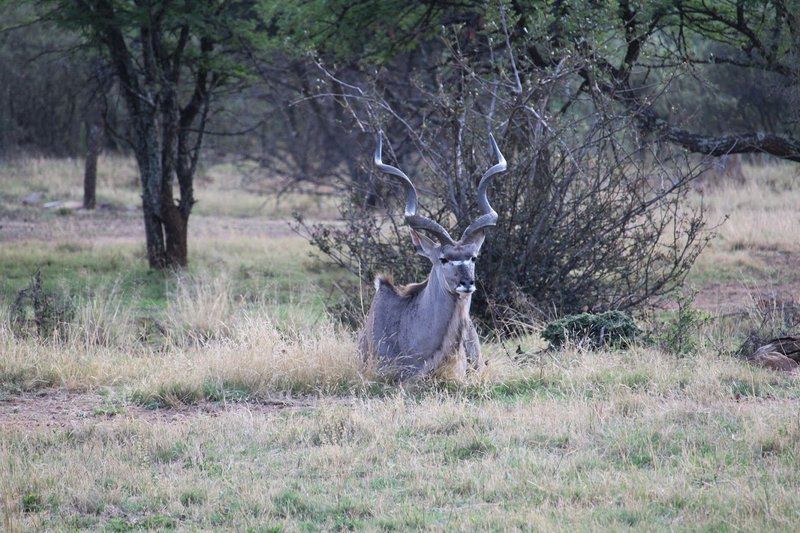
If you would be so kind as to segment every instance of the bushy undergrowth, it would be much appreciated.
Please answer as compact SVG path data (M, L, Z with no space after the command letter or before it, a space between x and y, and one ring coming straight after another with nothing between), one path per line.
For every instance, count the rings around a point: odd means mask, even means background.
M15 330L6 310L0 326L0 386L7 391L22 391L57 385L80 389L108 386L121 387L134 402L152 407L214 401L269 400L286 395L330 394L334 395L371 394L388 386L358 358L353 333L339 325L336 318L317 311L305 304L293 305L260 296L238 294L224 272L198 271L192 274L180 274L168 281L169 302L163 310L136 310L129 307L125 292L116 284L94 289L90 294L70 299L75 311L71 320L63 326L64 334L45 338L21 334ZM694 354L731 352L730 349L715 351L705 337L741 339L747 330L744 322L729 331L708 329L716 324L694 320L698 313L689 306L680 309L659 329L645 335L631 318L620 312L574 315L545 326L540 335L558 349L549 356L559 358L586 347L606 353L608 348L624 348L623 353L645 355L651 362L672 353L685 356L690 345ZM517 345L517 353L535 353L543 346L531 328L514 339L483 341L489 365L482 373L470 375L465 383L446 385L444 390L456 390L475 398L497 395L563 394L562 386L541 375L533 364L537 358L520 358L508 352L507 344ZM423 379L422 388L443 386Z
M17 335L28 336L35 336L41 339L64 336L70 323L73 319L75 314L74 302L68 297L56 291L48 290L43 287L41 272L37 271L32 277L26 288L19 290L9 312L10 325Z
M594 349L602 347L625 347L632 343L642 333L630 316L620 311L607 311L599 314L587 313L567 316L549 323L540 335L555 348L561 347L570 342L574 343L580 346Z
M419 188L419 214L435 220L457 237L478 215L478 178L498 161L493 154L487 156L487 123L508 163L507 171L494 177L488 189L489 202L498 215L497 226L489 229L477 263L478 291L473 298L473 314L494 329L504 330L509 320L539 320L550 317L554 309L563 314L579 313L582 309L631 311L678 288L710 237L704 214L689 201L692 183L703 167L655 139L645 146L632 122L620 116L605 94L592 92L592 99L562 108L561 93L570 92L574 77L587 65L572 64L557 72L537 71L537 83L506 94L481 73L470 71L468 61L454 61L447 51L435 89L419 84L413 97L424 106L409 117L394 111L383 119L371 110L353 109L366 125L386 131L391 141L384 149L384 160L404 171ZM376 190L374 185L367 191L356 188L342 207L343 225L303 224L312 243L329 259L370 283L376 274L392 273L401 284L422 281L430 266L415 256L398 203L404 198L395 187L381 186L382 197L390 207L380 214L363 198ZM510 71L516 68L497 55L491 70ZM381 175L371 181L388 185L393 181ZM371 100L360 95L353 98L355 104ZM648 152L657 145L657 157Z
M706 324L712 320L712 315L695 307L693 296L684 296L677 298L677 308L670 317L658 324L651 336L651 341L668 353L680 356L686 356L697 352L700 348L700 337Z

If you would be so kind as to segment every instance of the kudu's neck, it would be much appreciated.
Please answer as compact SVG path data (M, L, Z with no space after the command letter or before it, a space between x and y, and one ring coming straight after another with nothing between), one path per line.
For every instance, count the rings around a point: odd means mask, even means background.
M438 319L447 321L457 310L462 312L468 314L471 302L471 294L460 296L452 293L446 286L436 270L432 269L429 275L427 284L425 288L419 295L420 307L426 310L426 315L435 320Z

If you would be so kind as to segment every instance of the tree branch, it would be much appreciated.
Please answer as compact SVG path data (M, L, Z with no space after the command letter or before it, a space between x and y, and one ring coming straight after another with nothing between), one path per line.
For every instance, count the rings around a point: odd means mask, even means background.
M720 156L728 154L755 153L764 153L800 163L800 143L792 139L773 134L763 133L749 133L714 137L697 134L675 127L666 126L663 130L666 139L685 148L690 152L714 156Z

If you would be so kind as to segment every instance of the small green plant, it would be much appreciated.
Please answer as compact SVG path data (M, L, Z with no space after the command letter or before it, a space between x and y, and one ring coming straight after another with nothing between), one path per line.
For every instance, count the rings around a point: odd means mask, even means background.
M541 333L542 338L550 343L552 347L557 348L562 346L571 341L592 349L608 346L617 347L630 344L641 332L631 317L623 312L614 310L598 314L588 313L572 315L550 322Z
M110 418L116 416L125 412L125 407L121 405L115 404L105 404L105 403L99 407L95 408L93 412L94 416L101 417L106 417Z
M490 439L484 436L477 436L472 439L462 443L455 444L447 448L445 452L445 462L465 461L479 458L496 451L496 446Z
M694 294L690 295L683 295L677 298L678 309L671 318L664 323L663 328L655 337L656 343L664 350L678 356L685 356L694 353L698 350L701 329L712 317L708 312L697 309L694 305Z
M205 492L199 489L191 489L183 492L180 496L180 501L184 506L188 507L194 505L198 505L202 503L206 500L206 496Z
M42 499L40 495L36 493L27 493L22 498L22 507L23 511L27 513L38 512L43 509L43 504Z
M46 290L43 286L41 272L37 270L30 280L28 287L20 290L11 306L9 316L12 329L19 336L36 336L42 339L52 338L54 336L62 337L66 336L69 324L75 316L75 305L68 297L53 291Z
M275 515L282 517L290 517L295 516L302 517L314 515L314 508L299 494L291 490L285 490L272 498Z

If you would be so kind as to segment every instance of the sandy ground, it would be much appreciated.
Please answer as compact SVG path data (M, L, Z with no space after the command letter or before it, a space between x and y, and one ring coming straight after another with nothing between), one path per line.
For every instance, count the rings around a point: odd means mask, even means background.
M229 403L207 402L175 408L165 408L151 409L132 404L115 402L97 393L69 391L64 389L46 389L37 392L11 396L0 400L0 428L29 430L38 429L68 429L88 425L92 425L119 418L140 419L151 422L179 423L197 415L217 416L224 413L233 412L258 414L285 409L293 409L311 406L311 400L280 400L258 403Z
M0 242L29 241L53 241L90 242L97 244L120 242L144 242L144 232L141 214L137 211L99 209L93 212L78 210L69 215L44 217L35 212L28 214L22 211L9 215L0 215ZM190 238L263 237L278 237L295 235L288 221L252 217L244 218L194 215L190 218L189 225Z

